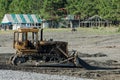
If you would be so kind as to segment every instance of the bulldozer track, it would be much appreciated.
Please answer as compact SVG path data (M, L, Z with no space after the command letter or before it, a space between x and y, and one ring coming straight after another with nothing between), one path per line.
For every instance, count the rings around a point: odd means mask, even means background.
M25 64L16 66L12 65L11 66L8 62L9 58L11 55L12 54L0 54L0 69L4 69L17 70L25 70L26 72L26 70L30 71L34 70L32 71L36 70L37 72L37 69L40 69L41 71L46 70L54 70L52 69L61 70L71 70L75 69L73 70L77 69L81 69L94 70L109 70L113 69L111 70L116 69L120 69L120 68L113 67L109 68L110 67L106 68L108 67L98 67L89 65L87 62L79 58L79 60L81 67L75 68L77 67L71 66L47 66L47 67L44 65L36 66L33 64Z
M27 63L22 65L14 66L15 65L10 65L8 62L10 56L14 54L7 53L3 53L3 55L1 52L0 57L0 69L5 70L19 70L24 71L37 72L43 72L41 73L53 71L54 72L55 71L59 71L57 72L64 70L73 70L80 69L82 68L77 68L70 66L72 67L68 66L70 67L64 66L65 67L61 66L63 67L56 66L58 67L53 66L47 67L44 65L40 66L36 66L32 64L27 64Z

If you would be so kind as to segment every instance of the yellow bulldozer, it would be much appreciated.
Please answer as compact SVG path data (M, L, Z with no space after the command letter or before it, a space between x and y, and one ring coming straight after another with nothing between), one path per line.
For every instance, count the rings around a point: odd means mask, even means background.
M10 64L15 65L19 65L23 63L30 62L35 62L35 65L39 65L52 66L62 66L66 65L71 66L71 65L73 66L77 66L81 65L79 63L78 56L76 52L69 53L68 48L68 43L63 41L53 41L52 39L47 41L43 39L43 29L31 28L19 28L18 30L14 31L14 36L13 47L16 51L16 53L15 54L11 56L9 60Z

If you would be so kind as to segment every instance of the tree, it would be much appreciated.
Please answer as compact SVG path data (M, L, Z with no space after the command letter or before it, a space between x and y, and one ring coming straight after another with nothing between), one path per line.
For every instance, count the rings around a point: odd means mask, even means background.
M69 14L78 15L78 14L82 17L80 18L84 18L90 16L96 15L96 14L101 16L106 19L113 20L120 20L120 1L118 0L0 0L0 20L1 20L4 14L8 13L12 14L10 13L27 14L37 14L42 16L43 18L48 19L53 18L66 16L64 15ZM62 10L59 9L64 9Z
M4 14L9 12L9 5L11 4L12 0L0 0L0 5L1 3L0 8L0 22L2 18L3 18Z

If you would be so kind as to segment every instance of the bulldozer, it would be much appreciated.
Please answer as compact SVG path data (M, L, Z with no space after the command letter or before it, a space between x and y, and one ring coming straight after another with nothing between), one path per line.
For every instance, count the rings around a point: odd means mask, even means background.
M74 66L78 67L80 65L79 62L78 54L74 51L70 53L69 54L68 47L68 42L62 41L53 41L53 39L48 40L44 40L43 35L43 29L33 28L19 28L18 30L14 31L14 34L13 47L16 51L16 53L11 56L9 60L10 64L14 65L18 65L29 62L32 63L33 63L37 66L42 66L40 65L49 66Z

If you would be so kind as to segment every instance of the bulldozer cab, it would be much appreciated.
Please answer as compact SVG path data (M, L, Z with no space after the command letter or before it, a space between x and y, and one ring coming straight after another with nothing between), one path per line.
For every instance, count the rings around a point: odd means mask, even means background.
M14 32L14 37L13 48L20 50L21 49L36 49L38 45L38 33L39 29L29 28L25 29L27 28L19 28L18 30Z

